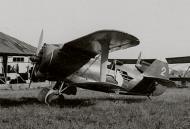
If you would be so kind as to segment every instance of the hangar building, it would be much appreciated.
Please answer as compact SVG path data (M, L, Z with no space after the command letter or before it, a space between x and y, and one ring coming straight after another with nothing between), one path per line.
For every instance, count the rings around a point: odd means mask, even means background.
M35 53L36 49L36 48L26 43L15 38L0 32L0 82L1 84L8 83L13 83L17 82L21 80L23 82L27 81L29 78L29 70L31 69L32 65L29 59L29 57Z

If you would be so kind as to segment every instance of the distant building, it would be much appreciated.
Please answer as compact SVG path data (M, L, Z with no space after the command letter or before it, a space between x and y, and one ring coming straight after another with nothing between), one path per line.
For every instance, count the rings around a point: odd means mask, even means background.
M11 80L16 80L16 82L18 78L19 80L19 82L28 82L28 81L30 77L30 71L29 73L30 69L31 71L32 65L29 59L29 56L8 56L7 69L7 79L10 83L11 81L14 82ZM3 68L2 61L2 57L0 57L0 74L3 75Z
M0 33L0 81L1 85L3 83L9 82L7 83L12 83L27 82L27 79L28 81L30 75L29 72L31 69L32 65L29 59L29 57L35 53L36 49L36 48L24 42L5 34L1 32Z

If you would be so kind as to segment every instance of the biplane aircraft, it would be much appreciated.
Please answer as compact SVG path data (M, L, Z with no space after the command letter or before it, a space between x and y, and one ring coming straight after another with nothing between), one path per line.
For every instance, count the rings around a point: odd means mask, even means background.
M116 59L118 60L113 59L109 59L109 62L113 62L115 61L118 66L121 66L125 64L136 64L134 63L138 62L136 65L140 67L136 67L142 72L144 72L156 59L151 58L149 59L141 59L141 53L140 51L139 58L137 59ZM178 87L186 87L186 83L189 82L190 82L190 77L188 77L186 76L190 69L190 66L189 66L186 71L182 74L177 71L172 69L172 70L169 76L169 80L173 81L177 81L181 82L181 84L177 84L177 86ZM168 64L175 64L190 63L190 56L185 56L183 57L175 57L165 58ZM173 86L176 85L174 82L173 84ZM173 73L174 72L176 73Z
M187 75L190 69L190 65L188 68L187 66L186 72L185 70L183 74L178 73L177 76L170 76L170 80L175 81L179 81L181 82L180 86L178 83L178 87L183 88L187 87L187 82L190 82L190 77L188 76ZM184 56L182 57L174 57L166 58L166 59L169 65L170 64L179 64L190 63L190 56Z
M168 79L168 72L169 72L167 63L156 60L146 71L142 72L138 70L129 72L133 76L129 75L125 78L122 76L121 71L123 67L118 68L114 67L113 63L108 66L108 53L114 51L124 49L138 45L140 42L137 38L127 33L122 32L113 30L100 30L64 44L42 44L43 34L43 30L40 37L39 44L37 50L36 55L31 58L31 60L34 64L33 72L32 73L31 82L36 78L45 80L56 81L56 83L52 89L45 88L40 91L38 98L39 100L48 104L52 102L52 98L59 98L64 96L64 94L71 95L75 95L77 92L77 87L90 90L99 91L107 93L113 93L125 95L143 95L141 96L159 95L163 93L165 89L165 85L171 82ZM122 71L126 71L125 69Z

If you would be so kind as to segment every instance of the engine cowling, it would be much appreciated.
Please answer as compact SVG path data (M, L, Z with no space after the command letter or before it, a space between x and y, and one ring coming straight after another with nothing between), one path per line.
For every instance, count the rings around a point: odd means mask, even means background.
M37 56L32 56L30 59L32 62L33 63L35 64L33 69L34 69L32 77L33 81L36 78L45 79L49 78L47 77L49 70L49 68L51 64L51 60L54 58L53 55L54 57L53 53L56 48L56 47L53 46L55 45L50 45L44 44L41 50L40 51Z

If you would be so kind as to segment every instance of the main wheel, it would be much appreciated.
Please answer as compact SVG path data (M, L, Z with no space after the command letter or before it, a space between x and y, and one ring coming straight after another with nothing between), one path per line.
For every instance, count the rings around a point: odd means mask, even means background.
M43 90L42 88L38 94L37 98L39 101L44 103L45 102L45 98L50 89L48 88L43 88Z
M50 91L46 94L45 99L45 103L49 105L53 103L58 101L60 95L58 94L58 90L54 90L53 89L49 90Z

